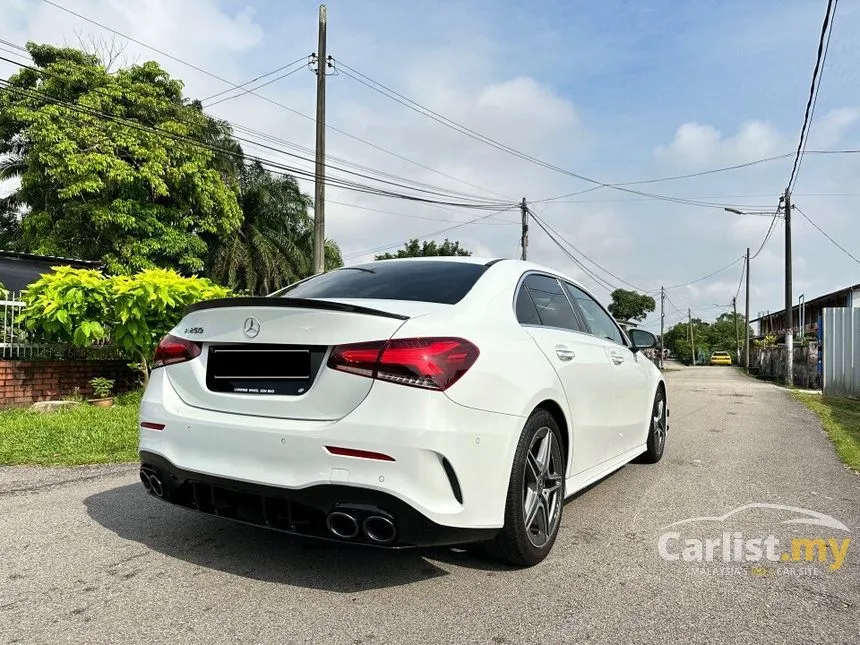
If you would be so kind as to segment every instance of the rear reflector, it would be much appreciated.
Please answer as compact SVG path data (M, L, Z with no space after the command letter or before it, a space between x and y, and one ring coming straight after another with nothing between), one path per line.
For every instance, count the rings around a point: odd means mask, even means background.
M202 345L196 342L176 337L168 334L161 340L156 349L152 365L153 369L173 364L185 362L193 359L200 355L202 351Z
M147 422L145 421L140 423L140 427L152 430L161 431L165 428L165 424L156 423L152 422Z
M433 337L400 339L334 346L327 364L329 368L377 379L415 387L444 391L456 382L477 360L480 352L475 345L461 338Z
M342 456L346 456L385 461L396 461L393 457L377 452L354 449L331 446L325 446L326 449L330 454Z

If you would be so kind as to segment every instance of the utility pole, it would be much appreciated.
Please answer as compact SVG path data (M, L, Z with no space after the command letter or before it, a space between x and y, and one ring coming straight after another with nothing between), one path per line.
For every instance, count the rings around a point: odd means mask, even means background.
M745 310L745 365L747 373L749 373L750 360L749 355L750 345L749 340L749 319L750 307L749 303L750 299L750 252L748 247L746 250L746 277Z
M661 285L660 316L660 356L659 363L660 369L664 369L664 321L665 317L664 313L665 289Z
M791 238L791 197L789 188L786 188L784 196L785 240L785 322L786 330L785 334L786 352L786 385L790 388L793 384L793 356L794 352L793 335L792 285L792 261Z
M738 323L736 301L736 297L733 297L732 301L733 309L733 315L735 327L736 337L736 354L738 362L740 362L740 351L739 328Z
M528 234L528 209L526 199L524 196L520 204L521 209L521 249L522 247L521 258L523 261L527 260Z
M325 85L327 65L326 41L327 11L325 4L319 6L319 17L317 59L316 149L315 162L314 236L313 241L313 270L315 274L323 273L325 269Z
M688 319L690 338L691 345L692 359L693 366L697 365L696 364L696 357L694 339L694 332L692 324L691 311L688 307Z

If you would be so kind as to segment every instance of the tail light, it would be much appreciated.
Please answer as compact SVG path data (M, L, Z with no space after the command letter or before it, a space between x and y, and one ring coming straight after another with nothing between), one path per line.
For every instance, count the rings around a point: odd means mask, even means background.
M161 340L156 349L152 366L153 369L173 364L189 361L200 355L202 351L202 345L196 342L176 337L168 334Z
M458 338L431 338L398 339L334 346L327 364L329 368L350 373L409 386L444 391L456 382L475 362L480 354L478 348L468 341Z

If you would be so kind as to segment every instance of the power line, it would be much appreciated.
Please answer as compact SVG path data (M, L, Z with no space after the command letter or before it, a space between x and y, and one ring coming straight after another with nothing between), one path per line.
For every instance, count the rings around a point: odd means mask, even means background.
M502 213L507 212L519 207L519 203L495 212L480 216L471 220L446 228L426 234L416 239L423 240L433 237L473 224L486 220ZM344 257L345 260L362 256L371 253L375 253L388 250L403 245L402 241L374 248L366 249L356 252Z
M748 162L693 173L657 178L626 182L615 182L611 186L626 186L656 183L699 177L724 172L740 169L790 157L795 153L786 153L784 154L763 158ZM535 203L556 201L601 188L604 186L596 186L584 191L580 191L541 200L536 200Z
M807 102L798 145L788 184L789 193L796 182L797 175L809 129L820 82L820 74L823 74L823 69L826 56L825 39L828 47L830 38L828 34L828 26L832 33L832 22L838 0L828 0L827 7L821 30L815 64L812 77L809 95Z
M560 233L545 222L541 222L536 213L529 207L529 213L533 219L541 225L541 224L550 230L562 241L577 253L593 265L603 272L637 291L644 292L645 290L628 282L622 278L607 269L589 257L561 235ZM616 288L613 284L611 287Z
M179 135L157 127L148 126L57 99L36 90L26 90L16 87L5 80L0 80L0 87L31 97L35 96L43 100L63 106L75 112L100 119L106 119L145 132L159 134L178 141L182 141L197 147L241 159L257 161L269 169L275 168L288 171L276 173L293 177L298 176L309 178L313 176L312 172L279 164L270 160L203 143L190 137ZM482 204L445 201L398 193L390 190L382 189L339 178L327 178L327 183L345 189L388 197L441 205L480 209L498 208L500 204ZM341 169L334 167L338 170L352 174L359 174ZM294 157L299 156L279 151ZM258 145L262 145L255 142L249 142Z
M242 89L241 85L232 82L218 75L208 71L194 64L179 58L88 17L65 7L50 0L42 0L43 2L132 42L230 86L231 89ZM507 200L508 197L469 182L451 174L446 173L414 160L354 135L326 122L326 128L336 132L379 151L439 175L488 193L493 194ZM249 93L273 105L277 106L303 118L315 123L315 117L303 113L289 106L251 90Z
M727 204L712 204L640 191L624 187L619 184L608 184L560 167L513 148L450 119L378 82L341 61L334 59L335 64L340 73L398 103L448 128L491 147L537 165L596 185L659 200L688 205L716 208L724 208Z
M218 97L230 92L234 89L241 89L262 79L288 69L291 67L304 60L309 60L312 55L308 55L299 58L292 62L261 75L254 78L233 88L226 89L199 100L203 103Z
M447 191L443 188L422 184L428 188L415 187L396 182L372 177L367 174L344 169L327 162L326 166L344 173L390 185L413 190L440 197L445 197L468 198L483 202L492 207L497 207L501 205L497 202L492 202L484 198L455 191ZM288 152L278 148L239 136L234 133L233 138L240 141L271 151L298 159L309 163L313 163L312 159ZM0 59L20 66L21 67L49 77L58 78L64 81L68 81L69 79L42 69L31 66L0 56ZM60 101L36 90L27 90L42 96L44 100L61 103L73 109L77 107L80 112L80 106ZM119 118L100 112L87 108L85 109L90 113L95 113L101 116L106 116L115 120ZM114 98L114 97L106 93L100 88L87 88L87 91L93 91ZM395 178L408 183L418 183L402 178ZM160 132L173 135L159 128L155 128ZM217 152L224 152L224 149L218 147ZM10 85L9 87L13 89L20 89ZM271 162L258 158L256 159L262 161ZM307 176L306 172L301 173ZM120 121L129 122L122 119ZM233 125L228 122L224 122Z
M779 207L773 212L773 217L770 224L765 236L756 252L750 256L750 260L756 258L763 249L769 240L772 234L775 229L776 223L779 218L779 214L780 208Z
M292 70L249 89L245 89L235 95L223 97L204 106L204 107L209 108L224 102L235 99L286 78L302 70L306 66L302 66ZM203 103L206 99L200 102Z
M739 262L745 259L745 256L741 256L729 264L713 272L699 278L686 283L674 285L665 288L666 291L692 285L698 283L715 276L727 270Z
M390 215L400 217L450 223L463 223L462 220L454 220L430 217L389 211L341 201L326 199L326 203L340 205L376 213ZM505 220L498 222L483 221L474 223L489 226L510 226L519 224L519 222ZM445 212L455 212L443 208L435 207L434 210Z
M606 289L610 292L614 290L614 286L610 283L593 272L587 267L577 258L562 244L542 221L531 213L533 219L546 234L572 262L594 281L600 287Z
M736 299L738 296L742 287L746 271L746 261L742 266L742 270L738 286L734 298Z
M860 259L853 255L837 242L821 228L795 204L793 204L793 210L798 212L814 227L832 243L855 262L860 263Z

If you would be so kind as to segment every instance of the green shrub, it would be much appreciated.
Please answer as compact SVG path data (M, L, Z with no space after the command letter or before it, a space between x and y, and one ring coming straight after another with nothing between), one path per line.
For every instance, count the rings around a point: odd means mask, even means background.
M59 267L29 286L22 296L26 305L20 319L27 329L38 334L46 341L64 343L84 348L110 335L125 357L140 370L144 384L148 379L150 359L159 340L177 324L187 306L198 301L230 296L231 291L204 278L182 276L171 270L159 269L145 270L135 275L107 277L95 270Z
M28 331L35 332L47 342L67 343L80 347L86 347L106 336L105 322L110 318L110 282L100 271L59 266L54 268L52 273L46 274L30 285L21 295L26 305L19 319Z

